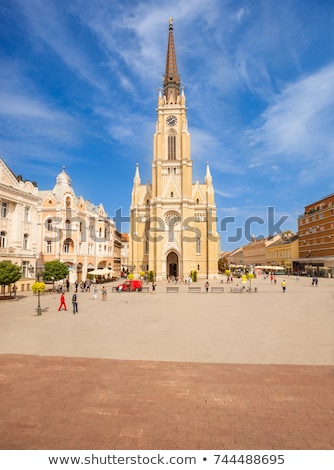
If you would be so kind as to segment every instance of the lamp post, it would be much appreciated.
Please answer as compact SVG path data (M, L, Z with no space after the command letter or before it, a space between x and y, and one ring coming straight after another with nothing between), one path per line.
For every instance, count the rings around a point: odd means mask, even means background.
M40 289L37 290L38 301L37 310L37 314L38 316L42 315L40 300ZM36 265L36 279L39 284L40 280L40 269L44 267Z

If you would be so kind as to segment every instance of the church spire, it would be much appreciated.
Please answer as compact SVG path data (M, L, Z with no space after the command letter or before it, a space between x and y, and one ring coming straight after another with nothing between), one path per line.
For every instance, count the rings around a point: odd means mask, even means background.
M165 75L163 81L164 93L166 97L168 103L172 95L175 101L180 94L180 79L177 68L176 56L175 49L173 31L173 20L174 19L170 18L169 23L169 34L167 54Z

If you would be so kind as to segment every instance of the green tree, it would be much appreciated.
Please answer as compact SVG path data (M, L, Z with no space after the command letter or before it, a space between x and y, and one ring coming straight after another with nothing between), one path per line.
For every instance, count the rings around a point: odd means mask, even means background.
M13 284L19 280L22 276L21 268L18 265L14 264L10 261L3 261L1 262L0 263L0 285L3 286Z
M148 271L147 276L148 274L148 282L153 282L154 280L155 275L154 271Z
M192 270L190 274L191 278L193 282L197 282L197 272L196 270Z
M49 281L53 281L51 280L58 281L64 279L67 277L69 271L67 266L63 263L62 263L58 260L53 260L55 261L46 262L44 266L44 272L42 275L43 279Z
M223 272L228 268L228 262L226 257L221 257L223 258L219 258L218 263L218 271L222 273Z

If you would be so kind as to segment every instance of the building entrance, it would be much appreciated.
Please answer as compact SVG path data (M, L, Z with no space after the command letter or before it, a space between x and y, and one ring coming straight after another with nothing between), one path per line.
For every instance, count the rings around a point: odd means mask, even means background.
M170 252L167 257L167 273L168 277L178 277L179 273L178 264L178 255L174 252Z

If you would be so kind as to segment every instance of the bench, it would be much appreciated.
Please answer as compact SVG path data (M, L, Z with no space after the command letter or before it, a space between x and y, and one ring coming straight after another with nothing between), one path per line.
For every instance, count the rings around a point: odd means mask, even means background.
M256 287L252 288L248 287L246 290L246 292L251 293L256 293L258 292L258 288Z
M194 292L201 293L201 287L199 286L191 286L189 287L188 288L188 292Z
M173 293L178 293L179 291L179 287L177 286L167 286L166 288L166 292L168 293L175 292Z
M218 286L213 286L212 288L211 286L211 291L212 293L216 293L218 292L223 293L224 291L224 287Z
M245 292L245 289L241 287L236 288L234 287L232 288L231 286L230 291L232 293L241 293Z
M149 286L142 286L141 291L138 292L149 293Z

